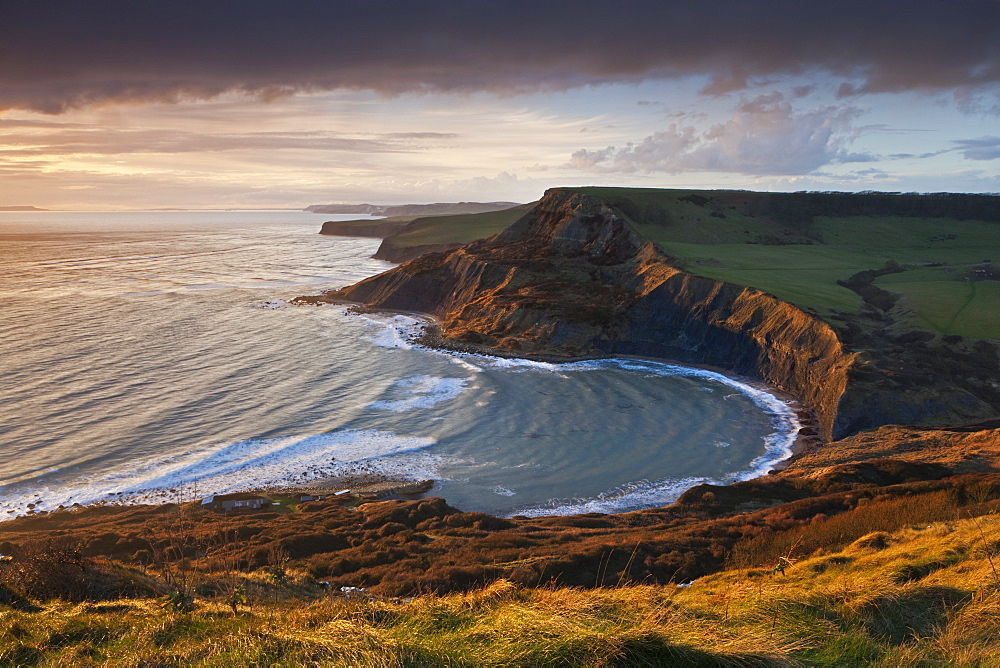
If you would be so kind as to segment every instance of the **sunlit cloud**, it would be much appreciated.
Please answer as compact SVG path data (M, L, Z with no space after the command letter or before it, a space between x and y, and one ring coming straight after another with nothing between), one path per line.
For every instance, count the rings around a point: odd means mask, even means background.
M453 139L456 135L448 133L395 133L387 136L371 138L338 136L323 132L306 132L284 133L275 132L207 134L174 130L137 130L92 128L84 130L67 130L46 134L15 135L8 133L0 136L5 157L16 157L42 155L78 155L162 153L160 154L245 150L265 151L290 149L309 151L331 151L361 153L403 152L417 150L429 140Z
M593 150L582 149L573 153L568 166L598 172L629 172L644 171L677 172L687 170L734 172L748 174L806 174L833 162L871 161L875 157L849 151L848 146L856 136L854 122L862 112L853 106L830 106L799 112L780 94L774 93L739 104L730 119L702 130L692 125L671 124L667 129L655 132L639 142Z

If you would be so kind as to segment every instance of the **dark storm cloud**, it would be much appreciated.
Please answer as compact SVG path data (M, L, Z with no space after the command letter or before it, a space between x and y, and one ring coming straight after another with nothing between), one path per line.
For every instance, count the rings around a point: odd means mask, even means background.
M1000 3L995 0L842 0L834 3L809 0L621 0L617 2L587 2L580 0L465 0L450 2L383 0L196 0L141 2L128 0L8 0L0 3L0 108L23 108L54 113L89 104L203 98L233 90L268 99L298 91L361 88L392 94L409 91L479 91L515 92L564 89L580 85L699 74L712 77L704 92L716 95L739 90L762 78L817 70L845 80L844 95L875 91L968 89L1000 82Z

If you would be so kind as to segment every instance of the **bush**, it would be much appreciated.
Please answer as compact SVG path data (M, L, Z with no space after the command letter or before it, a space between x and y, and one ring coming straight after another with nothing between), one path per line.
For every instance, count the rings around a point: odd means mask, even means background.
M29 542L14 551L12 561L0 563L0 590L6 593L0 595L16 606L22 598L41 600L60 599L73 602L111 600L155 595L157 591L149 578L140 572L107 562L83 557L79 545L60 545L50 542Z

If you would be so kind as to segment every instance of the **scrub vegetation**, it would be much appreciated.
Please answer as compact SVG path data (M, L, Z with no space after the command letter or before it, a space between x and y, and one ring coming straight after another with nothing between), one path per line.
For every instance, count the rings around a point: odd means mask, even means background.
M1000 430L921 430L890 426L803 453L779 473L727 486L697 485L669 506L622 514L503 519L454 509L437 498L377 501L351 495L297 502L296 495L276 496L260 510L215 511L196 502L151 506L93 506L23 517L0 524L0 614L0 665L279 665L384 666L669 665L744 666L797 665L995 665L1000 659L1000 485L997 446Z
M252 572L232 570L203 573L175 563L168 572L101 561L99 573L115 573L135 587L128 597L77 596L67 591L29 599L8 586L0 620L0 664L50 666L310 665L351 666L597 666L996 665L1000 660L1000 577L997 572L1000 525L994 503L984 502L976 512L951 520L912 523L894 532L872 531L841 547L803 552L810 531L758 568L728 568L691 583L637 584L624 581L587 589L548 585L530 588L504 579L460 592L394 598L362 590L327 589L305 570L273 566ZM3 565L25 571L76 567L37 553ZM190 605L175 605L140 591L176 587L182 582Z

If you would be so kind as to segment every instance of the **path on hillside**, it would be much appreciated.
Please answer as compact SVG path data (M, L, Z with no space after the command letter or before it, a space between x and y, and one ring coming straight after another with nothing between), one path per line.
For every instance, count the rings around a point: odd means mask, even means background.
M975 281L969 281L970 289L968 298L959 307L953 314L945 326L943 334L951 334L954 324L963 311L972 303L975 298L977 293Z

